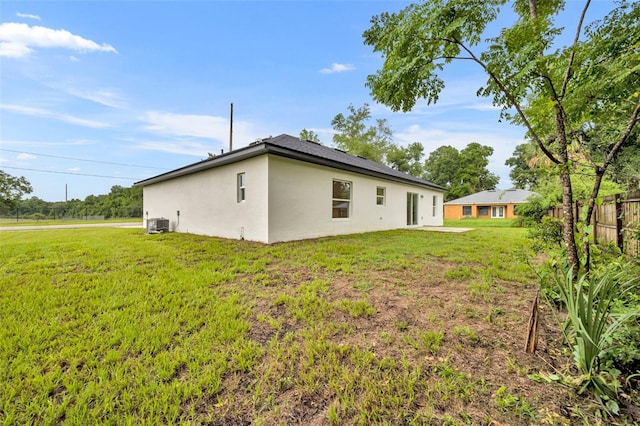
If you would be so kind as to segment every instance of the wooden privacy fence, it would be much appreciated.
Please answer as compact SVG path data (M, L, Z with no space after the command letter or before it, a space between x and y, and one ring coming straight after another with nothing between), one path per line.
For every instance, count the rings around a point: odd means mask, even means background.
M625 253L632 256L640 257L640 191L630 192L631 193L620 194L604 197L601 204L595 206L592 221L594 238L599 244L614 243ZM574 214L577 220L580 221L582 209L587 201L579 201L574 203ZM557 206L549 210L549 217L563 218L562 206Z

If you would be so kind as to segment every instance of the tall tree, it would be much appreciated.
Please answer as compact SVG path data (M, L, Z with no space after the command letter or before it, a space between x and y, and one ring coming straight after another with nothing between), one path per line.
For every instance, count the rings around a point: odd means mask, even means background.
M413 176L419 177L423 175L424 171L422 163L422 159L424 155L424 146L418 142L413 142L406 147L402 147L394 144L390 145L386 155L386 159L389 166L395 169Z
M541 171L537 159L537 146L531 142L517 145L511 157L505 161L505 165L512 167L509 175L515 187L519 189L525 189L532 190L538 183Z
M484 190L495 189L500 179L488 170L489 159L494 151L492 147L483 145L473 141L460 151L460 164L459 168L458 179L469 187L470 193L474 193Z
M349 115L345 116L341 113L337 114L333 119L331 124L336 133L333 137L333 141L339 149L346 151L353 155L358 155L373 161L381 163L385 163L386 157L389 147L392 143L392 132L385 119L379 119L375 120L375 124L368 126L367 122L372 118L368 104L364 104L362 107L356 108L352 105L348 106Z
M318 134L311 130L307 130L306 128L301 131L299 135L300 139L306 140L318 143L320 143L320 140Z
M457 183L457 179L456 174L459 163L459 151L455 148L451 146L440 146L429 155L424 164L425 178L434 183L444 187L450 190L453 185Z
M1 170L0 171L0 208L9 210L14 208L17 203L25 194L30 194L33 190L29 181L24 176L16 177L11 175Z
M553 22L564 7L564 1L515 0L512 4L517 18L511 27L502 29L499 36L489 40L486 49L480 46L486 26L497 19L506 0L427 0L420 4L412 4L398 13L384 13L372 18L372 25L364 34L364 42L384 56L384 64L376 74L368 77L367 84L376 100L391 107L395 111L410 111L418 99L425 99L429 105L436 102L444 85L440 73L451 62L459 60L477 65L487 75L487 83L476 93L492 98L494 105L502 107L502 116L525 127L528 136L555 166L560 178L564 219L563 238L568 262L576 276L579 272L580 262L574 231L572 172L576 160L583 159L591 162L597 176L603 176L622 148L629 143L640 113L640 101L637 90L640 85L638 42L640 31L640 3L627 4L623 1L603 20L594 24L585 32L584 19L591 0L586 0L575 28L573 42L568 46L558 48L558 37L563 33ZM602 148L598 159L579 137L586 130L597 130L598 145ZM589 204L588 219L599 191L600 180L596 179ZM586 35L586 41L579 40Z
M452 200L484 190L495 189L499 178L488 170L488 158L493 154L493 148L473 142L460 151L450 146L441 146L430 154L424 164L425 178L448 189L446 200Z

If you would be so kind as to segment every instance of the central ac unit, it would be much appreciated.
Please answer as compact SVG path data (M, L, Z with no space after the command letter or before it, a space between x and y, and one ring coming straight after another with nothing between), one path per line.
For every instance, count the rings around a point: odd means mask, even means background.
M161 218L150 218L147 222L147 233L169 232L169 219Z

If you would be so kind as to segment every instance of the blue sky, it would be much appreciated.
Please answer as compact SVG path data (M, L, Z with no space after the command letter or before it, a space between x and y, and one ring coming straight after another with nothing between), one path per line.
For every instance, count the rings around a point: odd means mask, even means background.
M435 107L420 101L411 113L395 113L373 101L364 85L367 75L375 73L383 60L361 41L372 15L401 10L409 1L138 1L1 1L0 6L0 168L9 174L25 176L34 186L32 195L48 201L64 200L66 183L69 199L107 193L113 185L129 186L134 182L206 158L208 154L228 150L230 102L234 104L234 148L245 146L258 138L285 133L297 136L304 127L317 132L323 144L332 145L331 119L338 113L346 113L349 103L357 107L369 102L374 119L387 118L399 145L421 141L427 155L442 144L462 149L472 141L495 147L489 169L500 176L499 188L509 188L508 168L503 164L523 138L524 130L498 121L499 111L486 99L474 97L477 89L486 80L480 70L465 63L450 68L445 75L447 87ZM569 28L574 28L583 2L569 0L563 20ZM594 1L587 22L603 17L612 7L611 1ZM498 21L493 30L510 24Z

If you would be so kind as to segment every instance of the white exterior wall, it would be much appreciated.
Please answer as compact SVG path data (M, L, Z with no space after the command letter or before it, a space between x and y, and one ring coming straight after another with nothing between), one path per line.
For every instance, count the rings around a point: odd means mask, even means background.
M243 235L246 240L268 242L268 159L266 155L258 157L143 187L145 218L170 218L170 227L172 231L239 239ZM246 173L246 201L237 203L237 173ZM179 219L176 211L180 211Z
M443 226L443 193L418 186L379 179L336 169L270 155L269 160L269 199L268 203L269 231L268 243L326 236L402 228L407 227L407 192L418 193L418 226ZM334 178L352 182L351 207L349 219L332 219L332 186ZM386 188L385 206L376 205L376 189L379 185ZM433 216L433 196L437 197L435 216Z

